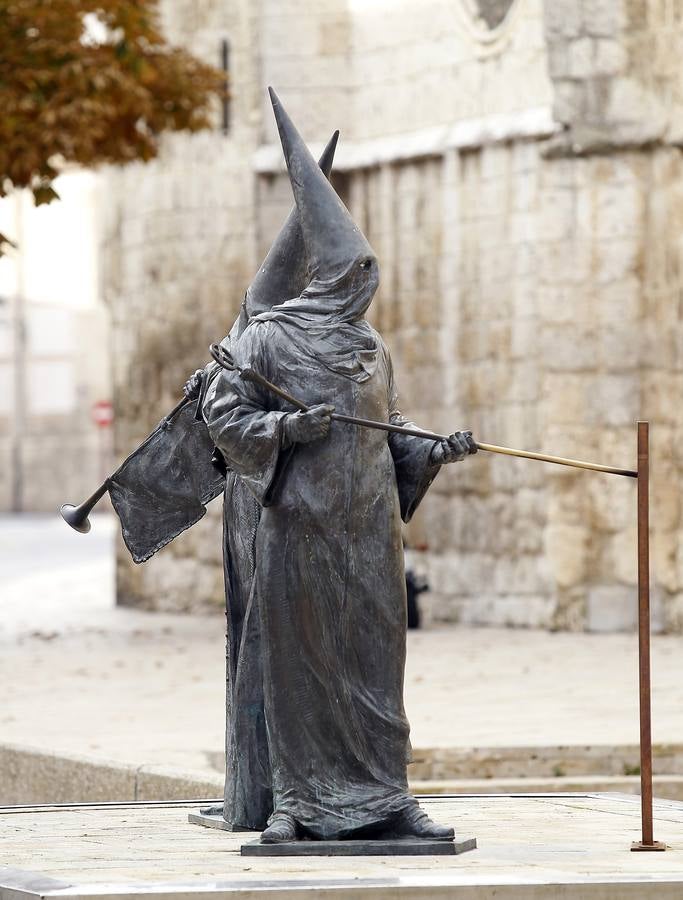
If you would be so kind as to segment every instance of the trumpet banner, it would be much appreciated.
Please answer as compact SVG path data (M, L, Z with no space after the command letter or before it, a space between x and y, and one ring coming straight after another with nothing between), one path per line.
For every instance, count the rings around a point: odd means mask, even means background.
M204 516L207 504L223 491L225 476L213 462L214 446L205 423L196 417L196 403L187 403L170 422L165 419L108 479L108 489L114 509L120 520L124 541L135 563L144 562Z

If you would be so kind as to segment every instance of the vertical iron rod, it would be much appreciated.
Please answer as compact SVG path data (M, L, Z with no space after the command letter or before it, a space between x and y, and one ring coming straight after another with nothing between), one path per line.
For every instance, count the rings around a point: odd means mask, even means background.
M638 570L638 601L640 748L641 804L642 840L632 845L632 850L665 850L665 844L653 840L653 794L652 771L650 643L650 574L649 551L649 422L639 421L637 428L637 516Z
M638 553L639 647L640 710L641 790L642 839L643 844L652 844L653 840L651 719L650 626L650 575L649 552L649 426L647 422L639 422L637 439L638 469L637 505L638 509Z

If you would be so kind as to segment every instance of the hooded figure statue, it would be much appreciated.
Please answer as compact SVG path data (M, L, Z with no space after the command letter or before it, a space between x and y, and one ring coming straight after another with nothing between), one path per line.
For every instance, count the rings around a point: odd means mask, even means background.
M309 284L301 293L251 318L234 351L239 363L254 370L310 407L302 413L253 382L222 371L205 400L204 411L212 440L262 508L255 535L255 572L249 604L259 612L265 724L272 775L272 814L261 841L283 842L305 837L328 840L359 835L403 835L452 840L454 829L432 823L408 791L409 728L402 699L406 644L406 594L400 520L408 521L443 463L463 458L477 448L468 433L459 432L441 443L330 421L333 409L346 414L402 424L389 354L379 335L363 317L379 284L378 264L371 247L316 164L275 95L270 92L308 255Z
M254 568L254 541L260 517L261 506L227 462L224 496L223 558L226 599L226 774L223 806L207 812L220 814L235 828L262 829L272 811L272 784L263 709L263 684L258 614L251 597ZM299 293L307 284L307 259L298 211L294 205L247 291L237 321L221 343L233 352L250 318ZM204 370L200 370L186 383L186 394L200 396L200 404L210 395L220 369L213 363ZM339 134L337 130L328 143L318 163L322 177L329 177Z

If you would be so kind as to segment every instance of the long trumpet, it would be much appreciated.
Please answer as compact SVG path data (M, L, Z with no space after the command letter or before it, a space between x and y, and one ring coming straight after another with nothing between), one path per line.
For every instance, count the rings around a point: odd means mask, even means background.
M477 442L477 448L484 451L577 468L585 469L628 477L637 478L638 473L633 470L591 463L586 461L515 449L481 442ZM212 357L223 368L230 371L237 371L242 378L255 382L293 405L301 411L307 411L309 407L301 401L274 385L252 369L238 367L230 353L219 344L212 344L210 350ZM69 526L80 533L88 533L91 529L89 516L95 506L108 490L109 477L94 491L94 493L79 505L63 504L60 509L60 515ZM419 437L435 442L448 439L446 435L337 413L331 415L333 420L390 432ZM160 424L169 423L190 400L184 397L170 412Z
M536 452L519 450L485 443L477 442L477 448L484 451L540 461L550 463L637 478L637 472L632 470L602 465L579 460L549 455ZM209 349L213 359L223 368L229 371L235 371L245 380L256 383L303 411L308 411L309 407L301 401L270 382L252 369L239 367L227 349L218 344L212 344ZM333 420L396 433L419 437L435 442L447 440L448 436L418 429L337 413L330 415Z

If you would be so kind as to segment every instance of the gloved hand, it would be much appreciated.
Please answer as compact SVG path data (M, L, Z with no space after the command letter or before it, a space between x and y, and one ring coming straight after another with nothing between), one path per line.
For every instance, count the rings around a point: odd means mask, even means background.
M202 369L198 369L186 382L183 387L183 392L186 398L190 400L196 399L200 395L202 381L203 371Z
M463 432L457 431L444 440L434 444L430 457L430 462L435 465L440 465L464 459L468 455L473 454L477 452L477 446L472 436L472 432L468 431Z
M306 412L300 411L286 416L283 420L284 444L289 445L295 443L306 443L326 437L329 432L331 421L331 415L334 411L334 406L329 404L320 404L311 408Z

